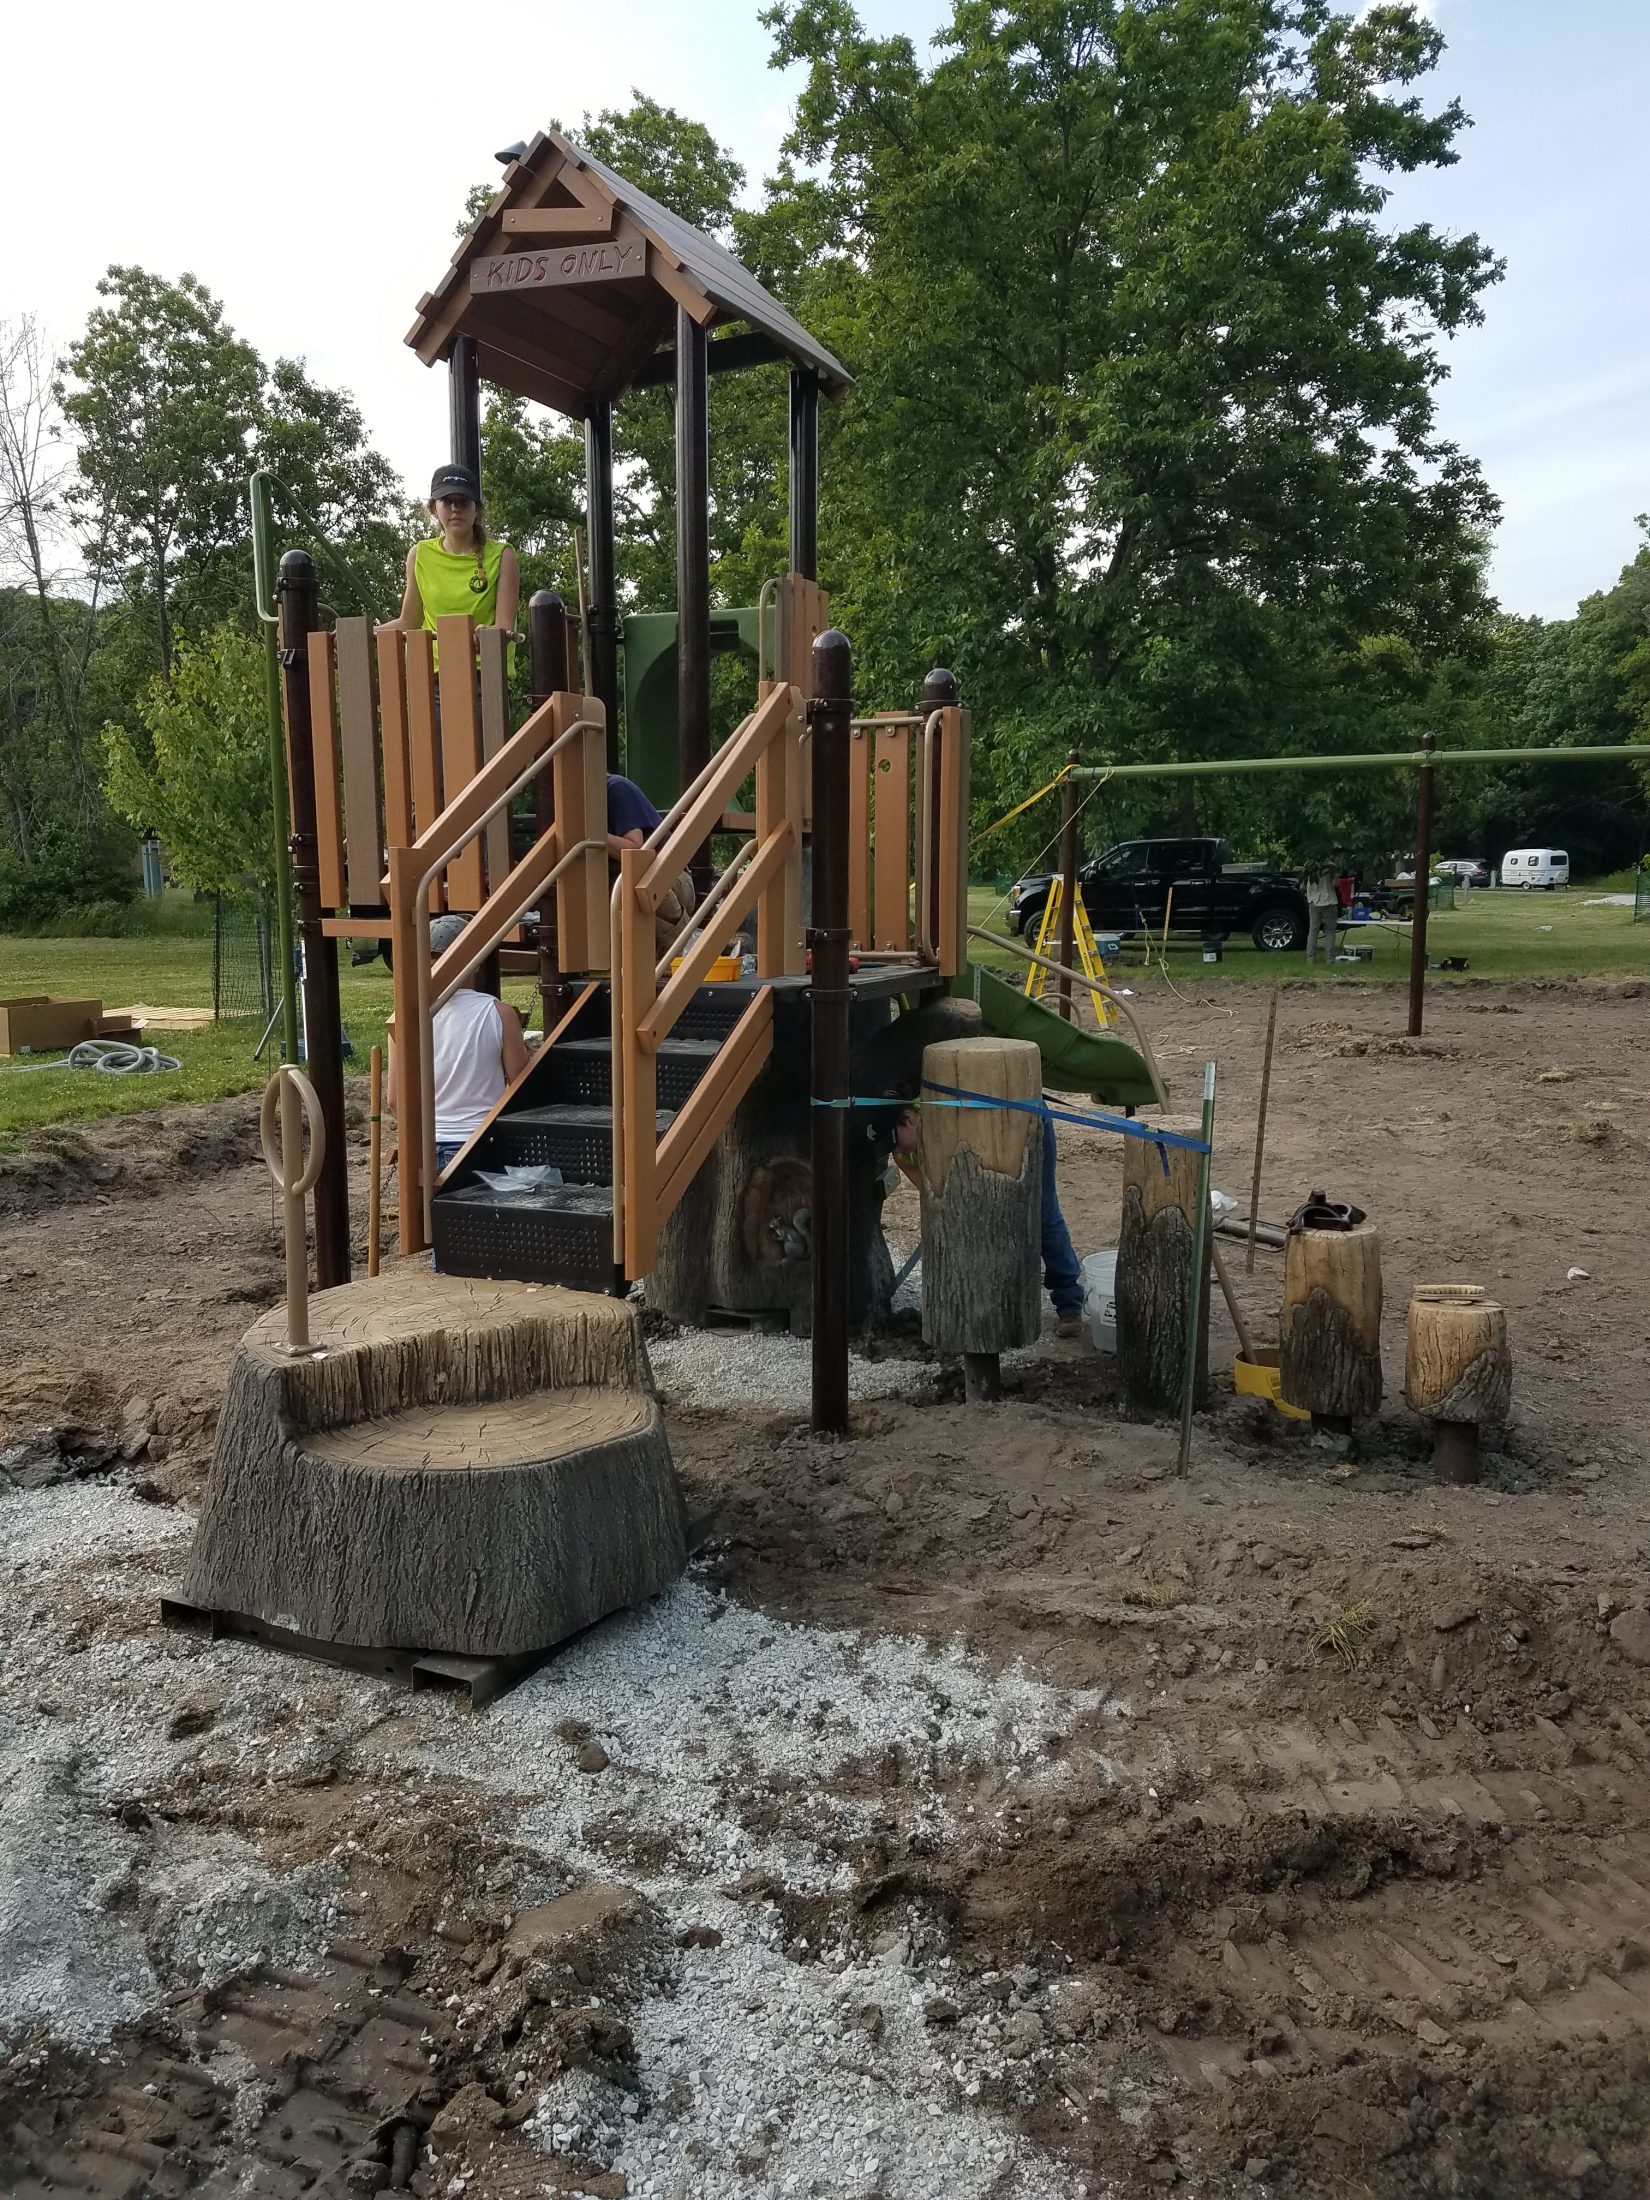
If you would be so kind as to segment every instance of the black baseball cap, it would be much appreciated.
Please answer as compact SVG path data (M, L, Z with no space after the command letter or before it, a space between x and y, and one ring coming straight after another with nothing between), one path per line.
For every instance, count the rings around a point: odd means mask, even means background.
M432 501L444 495L462 494L479 503L480 487L475 474L464 465L448 464L436 469L431 481L430 496Z

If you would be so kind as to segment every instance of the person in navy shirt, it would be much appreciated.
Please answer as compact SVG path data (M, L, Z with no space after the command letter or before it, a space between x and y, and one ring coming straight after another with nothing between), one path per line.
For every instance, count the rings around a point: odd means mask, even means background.
M661 813L641 788L619 773L607 775L607 845L610 856L616 859L628 848L641 848L662 823ZM665 892L656 914L656 943L661 956L669 949L696 906L697 898L690 873L684 868L672 889Z

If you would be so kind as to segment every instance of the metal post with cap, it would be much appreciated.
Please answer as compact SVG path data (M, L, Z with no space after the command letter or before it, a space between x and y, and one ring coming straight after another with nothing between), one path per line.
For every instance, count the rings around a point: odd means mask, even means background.
M813 642L808 710L813 774L813 921L807 935L811 951L812 1358L811 1367L812 1427L822 1433L846 1433L849 1423L848 1380L849 1227L848 1200L850 1002L849 843L852 658L848 637L833 628Z
M292 548L281 558L276 589L291 801L291 850L297 911L308 1076L317 1095L326 1151L314 1197L314 1224L318 1289L327 1289L350 1281L347 1173L342 1062L342 1030L336 941L325 936L319 872L316 793L308 641L319 620L316 569L308 553Z

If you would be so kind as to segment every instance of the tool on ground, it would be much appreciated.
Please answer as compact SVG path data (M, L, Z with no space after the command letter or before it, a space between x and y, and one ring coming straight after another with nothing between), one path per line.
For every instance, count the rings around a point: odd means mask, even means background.
M325 1156L325 1134L319 1098L308 1078L291 1063L283 1063L266 1086L260 1111L260 1143L272 1176L283 1195L287 1296L287 1354L297 1356L311 1351L308 1321L308 1260L303 1201L318 1180ZM309 1135L309 1153L305 1161L303 1147L306 1118Z

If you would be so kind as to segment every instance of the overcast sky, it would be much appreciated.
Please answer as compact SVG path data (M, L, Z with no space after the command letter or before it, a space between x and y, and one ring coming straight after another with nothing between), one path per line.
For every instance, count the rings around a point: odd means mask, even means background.
M79 332L106 263L132 260L168 277L188 269L224 301L230 323L266 356L300 354L317 378L355 391L374 439L413 485L446 453L445 375L422 368L402 343L417 299L445 267L466 189L497 173L491 153L550 119L626 103L635 87L705 122L758 180L775 159L792 86L768 69L757 0L492 1L470 18L432 0L278 9L181 0L91 0L65 15L39 5L12 10L8 28L9 209L0 232L0 315L33 310L59 345ZM1477 230L1508 262L1483 326L1451 346L1441 405L1448 431L1481 459L1505 506L1492 582L1508 609L1559 616L1613 577L1635 548L1634 514L1650 507L1650 301L1643 241L1650 177L1650 0L1434 0L1449 46L1436 96L1458 95L1475 121L1458 168L1403 186L1395 210L1455 231ZM940 0L860 0L865 22L925 41L950 9Z

